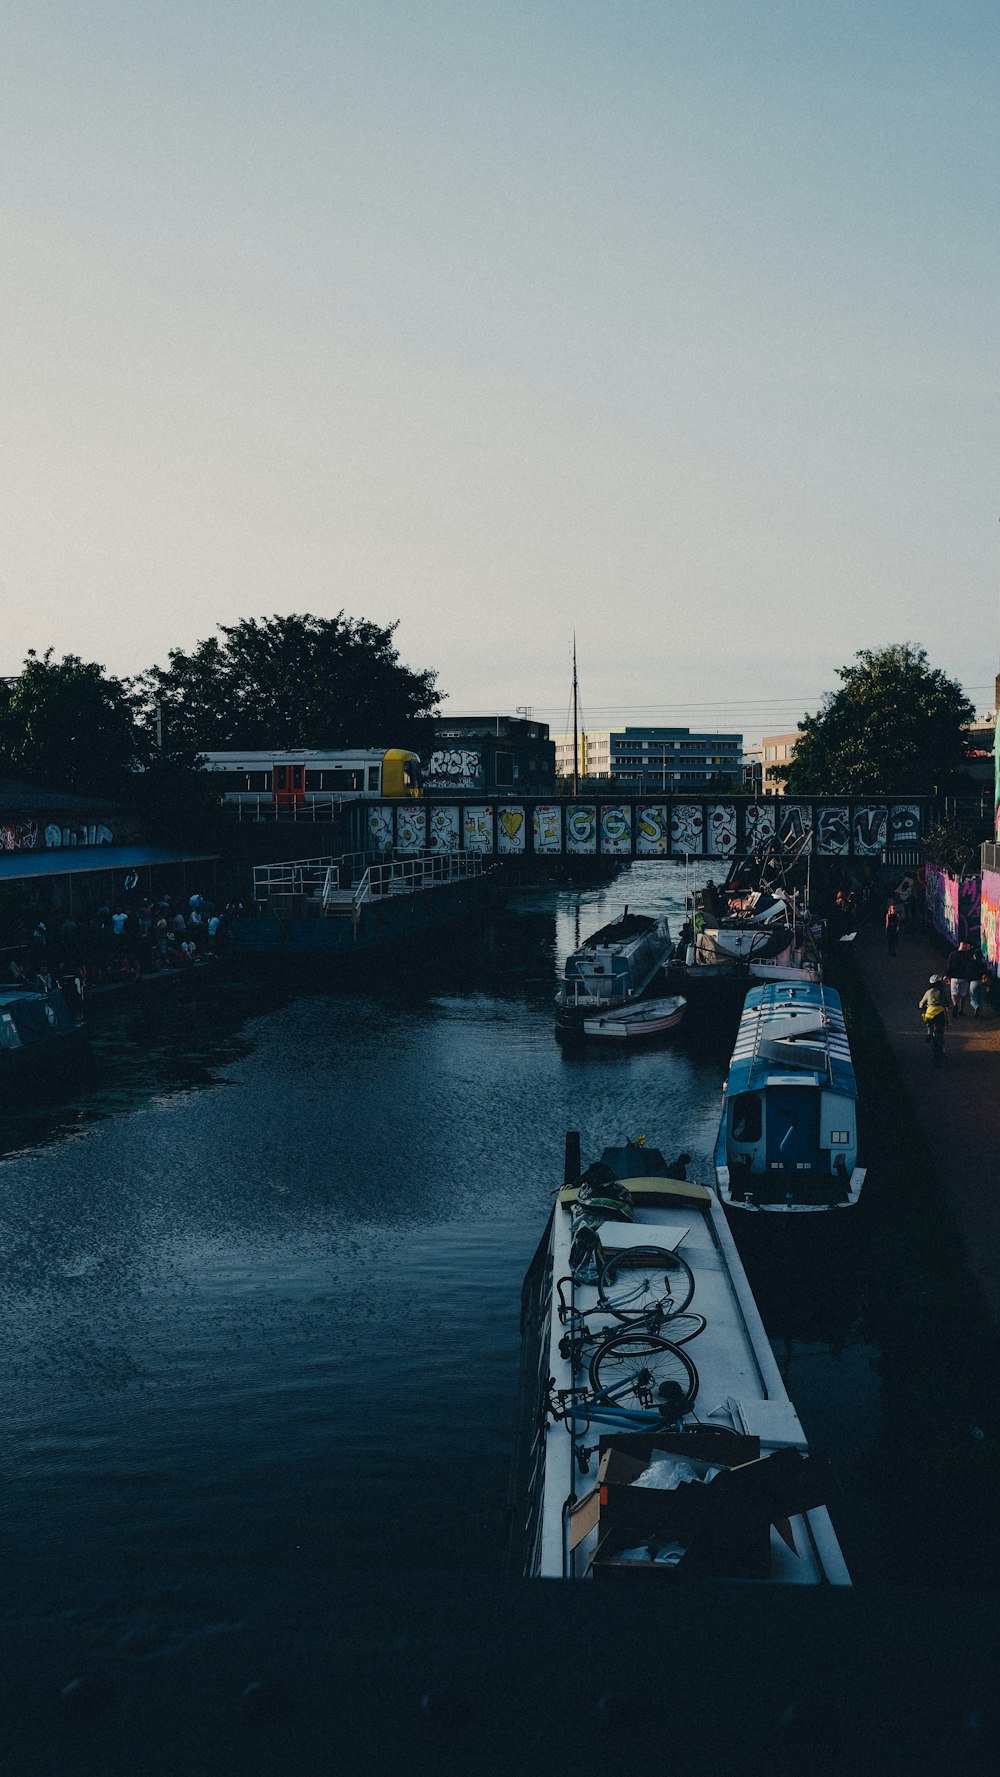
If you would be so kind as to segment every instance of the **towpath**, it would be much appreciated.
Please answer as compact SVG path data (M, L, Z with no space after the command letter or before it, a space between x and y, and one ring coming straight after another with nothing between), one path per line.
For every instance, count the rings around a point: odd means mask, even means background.
M996 1328L1000 1331L1000 1014L988 1003L975 1019L967 1008L961 1019L949 1021L945 1058L940 1068L933 1065L920 1021L918 1003L932 973L942 972L945 958L940 944L921 934L902 935L896 958L890 958L880 933L868 927L858 934L856 960L880 1017L909 1094L909 1112L919 1121L972 1268Z

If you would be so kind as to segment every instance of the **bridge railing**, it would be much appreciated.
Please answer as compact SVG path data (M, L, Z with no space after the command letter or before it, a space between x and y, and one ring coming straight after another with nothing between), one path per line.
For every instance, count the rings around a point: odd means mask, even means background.
M480 876L493 860L478 853L448 853L393 860L380 853L358 852L339 856L275 862L254 867L254 899L262 903L289 896L318 901L324 913L351 900L355 907L383 897L409 894L453 882Z

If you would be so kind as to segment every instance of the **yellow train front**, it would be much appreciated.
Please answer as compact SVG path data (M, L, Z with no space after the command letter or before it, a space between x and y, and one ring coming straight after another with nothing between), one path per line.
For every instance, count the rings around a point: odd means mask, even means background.
M381 749L269 751L216 751L203 753L206 769L218 776L223 801L251 819L300 810L317 816L334 812L344 801L421 797L422 789L419 755L402 748Z

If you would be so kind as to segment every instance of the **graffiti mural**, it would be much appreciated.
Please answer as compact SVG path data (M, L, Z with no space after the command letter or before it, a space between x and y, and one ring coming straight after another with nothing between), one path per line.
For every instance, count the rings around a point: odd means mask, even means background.
M812 847L812 808L806 804L789 803L782 800L777 812L776 831L777 838L782 845L790 845L797 842L803 842L803 852L809 852Z
M703 811L700 805L677 804L673 808L670 819L670 830L672 849L675 855L683 855L687 853L699 853L703 850L704 836L704 820Z
M751 851L759 844L769 843L773 839L775 832L775 812L773 803L755 803L747 806L745 813L745 843L747 852Z
M820 805L816 811L816 849L819 854L826 856L847 855L850 844L850 815L848 805Z
M492 807L488 805L466 805L463 812L463 838L465 850L489 853L493 852L493 830Z
M430 809L428 848L433 852L449 852L458 850L460 838L459 811L458 806L439 804Z
M525 819L523 807L500 805L497 810L497 843L498 851L503 854L523 853L525 849Z
M892 805L889 810L888 829L889 846L913 845L920 841L922 826L920 805L909 805Z
M483 785L482 758L478 750L463 748L437 750L429 756L425 773L425 787L429 790L481 789Z
M46 849L59 849L76 846L112 845L114 836L112 829L103 823L82 825L76 829L52 823L46 825L44 833Z
M566 810L566 849L568 853L579 853L594 854L597 848L597 810L595 805L571 805Z
M661 804L636 808L636 853L641 856L667 856L670 845L670 828L667 808Z
M426 828L427 812L425 807L402 807L397 810L396 847L399 854L416 854L426 847Z
M37 823L32 817L15 822L0 822L0 852L21 852L34 850L38 841L38 828Z
M982 891L980 876L956 878L935 862L928 860L925 869L925 893L927 914L934 931L954 943L966 940L976 949L981 944Z
M374 805L367 810L368 833L372 849L385 852L393 847L393 812L391 806Z
M736 848L736 807L730 804L710 804L708 808L708 843L707 848L710 855L728 857L734 853Z
M631 823L631 809L626 806L610 806L601 808L600 827L600 850L607 855L629 855L631 851L632 828Z
M980 950L988 968L994 977L1000 976L1000 873L993 871L984 871L981 881L980 924Z
M885 849L887 840L887 809L885 805L855 806L852 823L852 840L854 855L859 856L872 856Z
M548 804L537 804L533 814L533 831L535 851L539 853L559 853L562 848L562 811L560 805Z

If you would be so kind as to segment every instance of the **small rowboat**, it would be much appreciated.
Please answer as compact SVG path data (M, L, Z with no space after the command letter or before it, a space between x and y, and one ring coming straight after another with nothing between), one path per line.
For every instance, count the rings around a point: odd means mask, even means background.
M679 1024L685 1013L687 1002L681 995L635 1003L584 1021L583 1030L586 1035L624 1040L657 1035L670 1031Z

